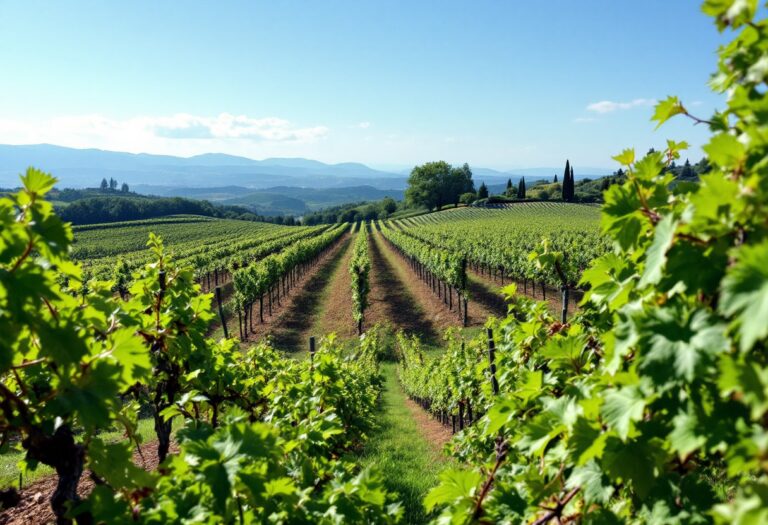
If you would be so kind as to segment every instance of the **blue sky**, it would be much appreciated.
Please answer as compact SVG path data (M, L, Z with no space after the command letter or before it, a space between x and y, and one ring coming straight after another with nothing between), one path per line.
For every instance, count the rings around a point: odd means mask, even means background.
M273 156L302 156L329 162L358 161L377 166L406 166L437 159L493 168L560 166L567 157L578 166L614 167L610 156L631 145L641 151L664 144L666 137L694 144L690 157L698 160L708 132L680 120L654 133L650 120L653 100L678 94L694 112L708 117L723 101L705 85L716 64L715 50L724 40L694 1L475 1L171 2L0 1L0 143L53 143L70 146L187 155L216 151L261 158Z

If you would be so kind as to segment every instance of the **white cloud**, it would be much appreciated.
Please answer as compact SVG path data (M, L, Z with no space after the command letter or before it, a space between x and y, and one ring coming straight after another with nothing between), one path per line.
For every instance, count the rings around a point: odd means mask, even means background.
M223 113L216 116L199 116L187 114L179 114L168 116L141 116L120 120L96 114L66 116L37 121L27 120L0 119L0 143L22 144L37 143L50 143L73 147L90 147L137 152L167 151L177 153L235 149L240 150L254 145L291 143L296 144L311 143L326 136L330 130L324 126L299 127L287 120L274 117L255 118L247 116Z
M362 129L368 129L371 125L371 123L367 121L363 121L363 122L358 123L355 127Z
M619 110L625 110L641 106L650 106L656 103L656 100L652 99L639 98L628 102L617 102L605 100L589 104L586 109L595 112L602 114L613 112Z

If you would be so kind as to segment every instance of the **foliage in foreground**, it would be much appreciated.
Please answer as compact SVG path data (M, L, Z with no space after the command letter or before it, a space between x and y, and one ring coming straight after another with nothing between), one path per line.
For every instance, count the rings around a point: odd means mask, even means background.
M672 183L673 175L666 169L686 145L669 141L667 149L638 159L630 149L615 157L626 169L626 183L609 188L602 214L602 228L613 240L614 250L596 260L583 274L582 283L589 286L582 313L565 325L550 316L542 305L523 298L513 298L508 318L496 324L499 395L492 393L483 341L475 342L471 360L453 351L445 354L446 363L426 362L432 373L400 371L409 389L431 396L437 407L469 398L486 415L451 444L454 453L471 467L447 472L426 499L427 507L440 509L439 523L581 522L586 523L768 523L768 264L768 136L765 117L768 44L766 20L755 20L756 2L707 2L704 8L720 26L741 30L734 41L720 50L720 66L712 85L729 93L728 108L706 122L714 134L704 148L713 166L698 185ZM660 124L675 115L690 115L676 97L660 102L653 118ZM562 254L544 250L537 262L553 269L562 259ZM725 490L716 491L715 479L724 480ZM439 381L429 376L444 371Z
M112 294L113 282L84 281L81 269L67 259L72 233L43 198L56 180L32 168L22 177L23 191L0 200L0 418L3 447L21 446L31 469L41 462L57 469L57 487L50 502L60 524L75 516L79 522L138 523L239 522L305 523L394 522L400 514L376 474L358 470L346 454L361 445L372 423L381 384L375 354L378 344L375 333L363 339L353 357L347 357L331 342L320 349L311 361L294 362L262 344L243 354L231 340L211 341L204 336L212 316L210 296L202 294L190 268L177 266L165 256L160 239L149 238L154 260L135 275L125 300ZM149 407L155 419L160 467L154 472L144 471L130 461L140 407ZM92 470L98 486L83 503L74 491L85 468ZM121 427L128 438L121 442L106 442L99 437L104 429ZM184 420L176 436L180 453L169 454L172 419Z

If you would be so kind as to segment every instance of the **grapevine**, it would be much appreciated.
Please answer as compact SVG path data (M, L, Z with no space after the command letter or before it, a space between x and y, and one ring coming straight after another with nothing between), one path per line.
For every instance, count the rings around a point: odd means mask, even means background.
M361 227L355 239L349 270L351 278L351 289L353 304L353 318L357 323L358 335L362 334L363 329L364 313L368 305L367 298L370 288L368 277L371 265L368 253L368 233L366 227Z

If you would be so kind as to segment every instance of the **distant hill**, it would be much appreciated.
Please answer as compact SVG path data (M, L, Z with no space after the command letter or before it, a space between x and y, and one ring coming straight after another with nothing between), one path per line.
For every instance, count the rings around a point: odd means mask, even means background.
M267 215L278 215L287 214L300 215L307 212L351 202L378 201L388 196L396 200L404 199L404 191L390 189L384 190L368 185L334 188L307 188L288 186L279 186L256 190L240 186L232 186L201 188L179 188L163 186L139 185L132 189L141 194L169 197L173 196L208 200L217 204L236 205L245 207L256 213Z
M19 173L31 165L53 173L60 181L60 186L80 188L97 185L102 178L114 178L133 186L144 184L184 187L206 187L232 185L261 189L283 185L325 188L369 185L379 189L404 188L406 178L401 175L372 169L360 163L327 164L309 159L284 159L280 158L257 160L217 153L200 155L187 158L163 155L137 154L90 149L77 149L45 144L35 145L0 145L0 187L17 185Z
M349 162L330 164L303 158L270 158L259 160L219 153L210 153L189 157L108 151L95 149L77 149L45 144L33 145L0 145L0 187L15 187L18 183L18 174L31 165L53 173L60 181L59 186L79 188L96 186L104 178L114 178L131 186L146 185L183 188L206 188L228 186L237 186L253 189L266 189L279 186L314 188L339 188L368 186L381 190L405 190L408 171L391 172L373 169L361 163ZM515 183L524 175L528 180L549 179L562 173L562 168L529 168L502 171L473 166L474 177L478 186L482 181L489 185L504 184L509 177ZM590 178L609 174L611 170L576 166L575 179Z

